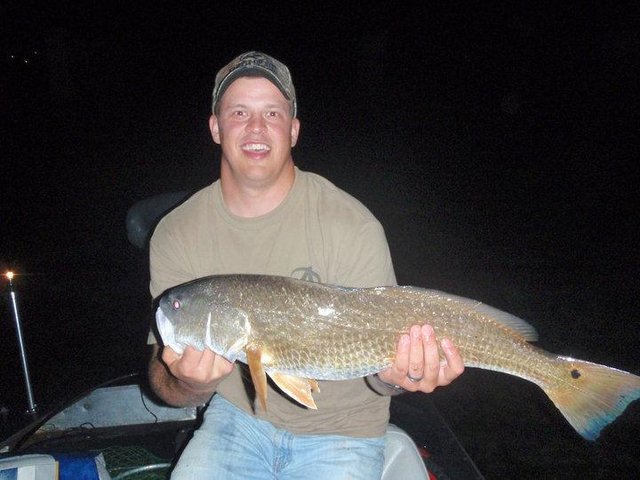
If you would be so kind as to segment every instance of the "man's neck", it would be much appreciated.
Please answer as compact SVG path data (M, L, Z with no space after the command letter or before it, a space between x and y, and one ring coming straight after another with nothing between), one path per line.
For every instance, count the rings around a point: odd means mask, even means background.
M262 183L252 184L248 182L238 182L231 172L221 171L221 185L223 198L226 206L231 213L239 217L252 218L264 215L275 209L284 201L291 189L295 180L295 170L292 164L291 167L286 169L278 179L271 183Z

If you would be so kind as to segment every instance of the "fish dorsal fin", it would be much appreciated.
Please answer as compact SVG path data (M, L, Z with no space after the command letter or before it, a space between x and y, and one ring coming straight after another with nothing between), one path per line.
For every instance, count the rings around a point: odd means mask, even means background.
M280 389L288 395L303 405L311 409L318 409L310 392L314 391L319 392L319 386L315 380L292 376L277 372L270 372L269 375Z
M511 314L490 306L481 302L467 298L443 293L445 297L468 308L488 317L494 320L510 330L525 340L530 342L534 342L538 340L538 334L534 327L524 320Z
M262 352L260 348L255 346L247 346L245 350L251 378L256 392L256 396L258 399L263 410L266 411L267 385L267 380L262 361Z

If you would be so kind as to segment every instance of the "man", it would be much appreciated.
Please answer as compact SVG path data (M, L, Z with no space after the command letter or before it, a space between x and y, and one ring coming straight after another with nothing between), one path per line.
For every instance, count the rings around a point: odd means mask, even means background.
M386 238L380 224L362 204L320 176L299 170L294 164L291 150L296 144L300 130L295 91L288 68L274 58L258 52L248 52L237 57L217 73L213 94L213 113L208 122L213 140L222 147L220 179L197 193L165 217L157 227L150 244L151 295L157 297L168 288L202 276L229 273L257 273L290 276L344 286L362 287L396 284ZM454 345L445 339L440 342L446 361L440 362L437 341L430 326L416 325L399 339L394 365L370 378L320 383L320 391L314 395L318 410L309 410L290 400L270 386L267 412L253 406L254 395L245 370L208 350L200 352L188 347L181 356L169 348L155 345L148 372L153 390L169 404L180 406L209 404L201 426L181 456L171 478L268 478L371 479L380 477L383 463L384 435L389 416L389 396L404 391L429 391L449 383L463 371L463 362Z

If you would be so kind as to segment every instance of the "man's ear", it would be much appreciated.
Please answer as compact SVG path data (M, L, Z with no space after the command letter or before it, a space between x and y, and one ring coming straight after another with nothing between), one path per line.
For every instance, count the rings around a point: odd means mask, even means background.
M211 114L209 121L209 126L211 134L213 140L216 144L220 144L220 135L219 126L217 118L215 114Z
M291 130L291 147L294 147L297 143L298 138L300 129L300 122L298 118L294 118L292 121Z

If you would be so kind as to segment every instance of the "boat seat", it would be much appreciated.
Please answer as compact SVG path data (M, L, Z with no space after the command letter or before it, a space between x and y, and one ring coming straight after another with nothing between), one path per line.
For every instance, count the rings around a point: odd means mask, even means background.
M393 424L389 424L385 436L386 441L385 454L385 460L381 480L424 480L429 478L425 464L412 438L403 430Z

